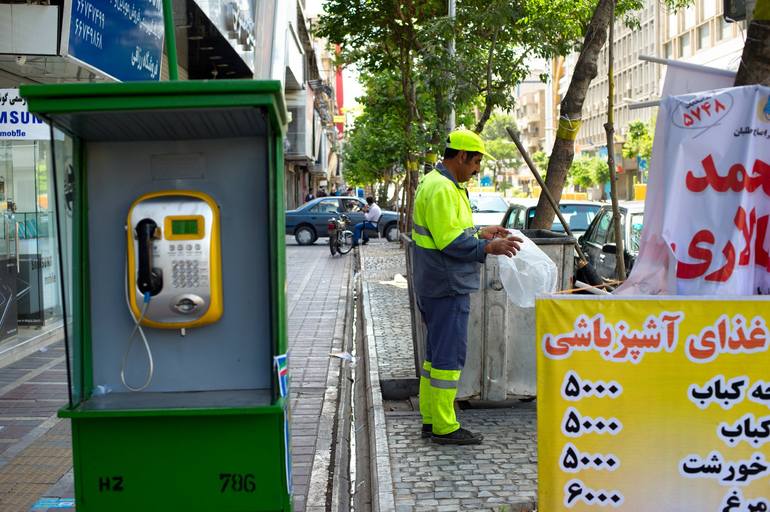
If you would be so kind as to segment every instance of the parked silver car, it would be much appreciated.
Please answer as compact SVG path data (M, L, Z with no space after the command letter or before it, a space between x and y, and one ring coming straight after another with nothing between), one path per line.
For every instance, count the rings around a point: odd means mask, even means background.
M582 235L586 230L602 206L601 202L573 200L562 200L560 204L560 210L575 237ZM535 215L537 199L513 199L502 221L502 226L511 229L529 229ZM559 220L556 216L550 230L561 233L565 232Z
M601 277L608 280L617 280L616 265L617 250L615 240L614 217L611 205L605 205L599 211L586 232L578 240L589 261ZM626 271L629 272L633 266L638 255L640 238L644 221L644 202L629 202L618 205L622 219L621 228L624 240L624 252Z

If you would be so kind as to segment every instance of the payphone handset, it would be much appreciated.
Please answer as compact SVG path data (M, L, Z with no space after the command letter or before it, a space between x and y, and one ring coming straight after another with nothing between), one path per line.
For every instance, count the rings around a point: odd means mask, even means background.
M220 223L218 206L210 196L202 192L173 190L145 194L132 202L127 221L127 291L129 306L135 319L143 326L165 329L185 329L198 327L218 321L223 313L221 266Z

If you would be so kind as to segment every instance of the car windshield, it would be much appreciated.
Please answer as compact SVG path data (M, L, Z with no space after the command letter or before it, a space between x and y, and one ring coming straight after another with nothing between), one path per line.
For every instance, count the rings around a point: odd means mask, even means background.
M642 229L643 228L644 216L642 212L637 214L631 214L631 221L630 244L629 252L638 253Z
M580 231L586 231L591 222L600 208L600 205L585 205L561 204L560 208L562 215L567 222L571 230ZM557 216L551 226L551 231L558 232L564 232L564 229ZM530 222L534 218L535 212L535 207L529 209L528 214Z
M470 198L472 208L475 212L482 213L496 213L498 212L503 213L507 211L508 205L502 197L496 196L482 196L480 197L474 197Z

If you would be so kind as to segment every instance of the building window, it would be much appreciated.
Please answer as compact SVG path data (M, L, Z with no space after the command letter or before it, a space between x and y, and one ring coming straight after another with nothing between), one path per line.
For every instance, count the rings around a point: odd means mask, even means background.
M691 49L690 34L686 33L681 36L680 41L680 47L681 51L680 53L681 57L687 57L691 55Z
M722 15L719 22L720 26L719 25L718 38L719 40L723 40L732 37L732 28L731 23L728 23Z
M670 13L668 16L668 34L669 38L676 36L678 32L678 17L677 13Z
M710 23L706 23L698 28L698 50L701 50L710 46Z
M685 29L691 28L695 26L697 22L696 11L694 6L690 6L685 9L684 19L685 23Z
M673 50L673 41L670 41L664 45L664 57L667 59L671 59L674 57Z
M702 10L702 20L706 21L716 16L717 6L717 0L701 0Z

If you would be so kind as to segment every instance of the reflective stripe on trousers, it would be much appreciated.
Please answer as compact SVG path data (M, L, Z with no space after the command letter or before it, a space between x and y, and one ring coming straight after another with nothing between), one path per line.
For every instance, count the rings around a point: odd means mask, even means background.
M419 398L420 411L424 424L432 424L432 433L440 435L448 434L457 430L460 426L455 414L454 404L461 372L457 370L443 370L432 368L430 361L425 361L421 372Z

